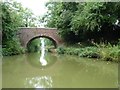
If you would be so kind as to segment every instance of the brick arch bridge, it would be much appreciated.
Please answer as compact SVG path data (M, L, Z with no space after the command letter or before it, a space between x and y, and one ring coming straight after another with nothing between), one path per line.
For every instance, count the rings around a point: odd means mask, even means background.
M55 46L56 47L62 44L63 44L63 40L61 38L58 34L58 33L57 29L53 28L36 28L32 27L34 28L29 27L31 28L25 27L21 27L18 33L20 39L21 45L25 48L27 48L28 43L34 39L36 38L43 37L47 38L53 41L53 42Z

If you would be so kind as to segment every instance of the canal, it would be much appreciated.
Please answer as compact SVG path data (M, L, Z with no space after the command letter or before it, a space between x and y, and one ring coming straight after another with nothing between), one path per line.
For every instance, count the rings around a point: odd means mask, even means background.
M77 56L61 55L50 53L46 53L45 55L45 59L47 62L47 64L43 66L40 61L40 53L31 53L27 54L11 56L7 56L3 57L2 64L2 87L5 88L117 88L118 86L118 64L116 63L103 61L95 59L81 58Z

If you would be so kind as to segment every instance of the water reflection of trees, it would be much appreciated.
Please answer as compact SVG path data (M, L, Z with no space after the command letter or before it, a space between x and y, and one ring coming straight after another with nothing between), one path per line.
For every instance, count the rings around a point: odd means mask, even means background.
M24 84L26 88L32 87L33 88L52 88L52 85L53 81L51 77L52 76L40 76L42 77L38 77L26 78L25 83L26 84Z

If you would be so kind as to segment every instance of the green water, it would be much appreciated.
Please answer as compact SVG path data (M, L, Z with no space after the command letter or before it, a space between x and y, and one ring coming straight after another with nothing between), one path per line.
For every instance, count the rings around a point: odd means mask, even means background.
M40 53L32 53L30 54L20 55L14 56L4 57L2 63L2 87L5 88L114 88L118 87L118 65L117 63L100 61L95 59L90 59L82 58L75 56L62 55L52 54L47 53L46 55L46 59L48 63L46 66L42 66L39 60L40 58Z

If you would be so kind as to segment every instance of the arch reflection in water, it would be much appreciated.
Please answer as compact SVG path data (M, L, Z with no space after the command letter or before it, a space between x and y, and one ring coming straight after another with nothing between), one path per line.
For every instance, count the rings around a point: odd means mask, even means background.
M53 82L51 77L49 76L40 76L42 77L38 77L26 78L24 86L25 85L27 89L29 87L34 88L52 88L52 84Z
M45 43L44 38L40 38L41 44L41 52L40 63L43 65L41 66L46 66L47 64L47 60L46 62L44 55L45 57Z

